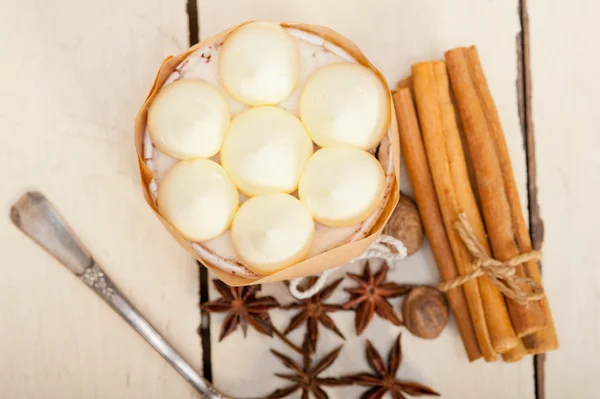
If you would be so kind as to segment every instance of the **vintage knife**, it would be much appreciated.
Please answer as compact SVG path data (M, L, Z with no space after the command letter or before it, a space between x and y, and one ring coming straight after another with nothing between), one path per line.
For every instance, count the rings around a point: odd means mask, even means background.
M54 257L104 300L160 354L199 392L209 399L227 398L215 389L211 384L197 373L164 339L134 307L123 295L96 262L51 203L40 192L27 192L11 208L11 220L20 230Z

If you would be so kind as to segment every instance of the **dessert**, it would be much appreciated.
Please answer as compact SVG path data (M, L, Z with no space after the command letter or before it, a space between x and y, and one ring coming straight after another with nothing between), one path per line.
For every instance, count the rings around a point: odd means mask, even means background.
M298 199L288 194L270 194L251 198L241 206L234 219L231 230L232 243L237 253L243 260L245 265L256 273L264 275L272 273L297 262L304 258L310 248L314 234L314 223L311 215Z
M142 177L147 187L147 200L173 229L168 229L180 243L228 283L247 284L291 266L303 267L289 276L311 274L323 253L349 244L349 248L335 256L336 265L346 263L366 249L380 231L397 200L398 147L391 119L391 100L385 81L356 48L336 33L320 27L272 22L252 22L220 34L163 63L157 82L144 106L150 108L148 115L162 109L158 100L178 86L187 86L187 81L202 82L219 93L228 108L227 128L217 152L196 153L190 157L220 165L238 192L239 209L234 211L233 222L218 234L197 235L191 216L184 223L175 219L177 202L171 198L172 210L161 205L166 191L163 185L180 162L189 162L185 148L174 151L180 141L169 147L158 144L155 126L142 110L136 122L136 145L140 156ZM374 103L363 103L366 112L360 117L371 118L365 133L363 124L351 130L353 144L335 144L322 148L315 142L301 117L301 99L308 82L321 71L338 65L346 71L343 76L356 77ZM343 184L333 180L347 174L338 168L309 174L306 180L309 194L328 175L329 185L341 192L358 193L357 198L338 197L340 204L329 202L324 212L311 209L306 200L299 201L298 186L311 155L321 153L350 153L366 171L350 164L346 166L359 185L346 178ZM343 115L344 103L333 101L328 112L342 112L341 120L349 123L348 115ZM323 81L333 80L330 93L341 87L339 77L331 76ZM221 103L216 114L201 121L222 120ZM207 185L195 183L194 193L199 197ZM276 209L294 209L275 218ZM349 97L348 107L356 106L357 100ZM329 216L327 209L341 212ZM378 98L381 91L386 98ZM319 164L320 154L314 161Z
M227 230L238 207L239 199L237 190L221 166L212 161L203 159L179 162L167 172L158 189L157 205L160 213L167 220L186 238L195 241L202 241L211 239L218 236Z
M313 144L299 119L292 114L277 107L269 106L251 108L243 112L234 118L229 129L221 151L221 163L235 184L245 195L252 196L261 194L282 193L290 193L296 190L301 173L307 160L313 151Z
M189 159L210 157L217 153L221 147L230 119L229 108L224 98L216 88L199 79L178 80L161 90L149 109L148 116L148 129L153 144L162 151L177 159Z
M320 149L310 158L305 167L301 178L298 191L300 200L307 206L316 221L328 226L350 226L360 222L365 219L377 209L385 187L385 174L381 165L371 154L360 150L348 147L330 147Z
M337 63L322 68L309 78L302 92L300 102L300 116L314 142L321 147L346 145L365 150L369 150L378 144L388 128L390 116L389 99L389 92L377 75L370 69L355 63Z
M223 84L232 96L243 103L251 105L274 105L284 100L294 89L298 81L300 72L300 56L297 44L294 40L278 23L266 22L257 22L244 25L233 31L229 36L224 44L220 58L220 72Z

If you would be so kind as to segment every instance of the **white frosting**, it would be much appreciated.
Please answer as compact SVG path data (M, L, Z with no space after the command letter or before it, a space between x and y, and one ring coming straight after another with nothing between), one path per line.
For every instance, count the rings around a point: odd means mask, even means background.
M302 90L300 102L300 116L314 142L321 147L347 145L366 150L373 148L380 142L390 118L390 101L387 89L376 74L370 69L355 63L338 63L321 69L314 73Z
M234 118L227 133L220 156L221 163L239 190L250 196L262 194L282 193L290 193L296 190L302 169L313 150L313 144L303 125L297 117L288 112L276 107L264 106L249 109Z
M176 164L165 176L158 188L158 207L160 214L180 232L185 238L195 241L204 241L218 236L228 229L239 203L237 190L221 166L211 160L198 159L189 161L182 161Z
M251 198L242 205L234 218L231 229L231 238L235 250L249 268L258 274L270 274L298 262L304 258L310 249L315 229L313 220L308 210L301 204L299 200L288 194L271 194Z
M349 226L362 221L375 211L379 205L385 188L385 174L378 160L368 153L364 151L348 147L332 147L320 149L310 158L305 167L299 186L299 198L309 209L316 221L331 226Z
M164 152L178 159L209 158L220 150L230 119L229 107L220 92L212 86L202 80L188 79L174 82L159 92L148 110L148 129L153 143Z
M221 64L220 70L223 84L233 97L244 103L251 105L274 105L287 98L297 85L300 71L300 56L296 42L277 22L254 22L242 26L230 33L223 44L220 58Z

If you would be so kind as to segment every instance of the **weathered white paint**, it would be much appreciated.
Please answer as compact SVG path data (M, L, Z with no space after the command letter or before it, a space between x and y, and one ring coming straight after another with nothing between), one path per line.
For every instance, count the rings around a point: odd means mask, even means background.
M465 0L450 2L434 1L384 1L292 0L280 1L258 0L199 0L200 34L204 38L245 20L263 19L305 22L329 26L353 40L382 72L392 84L409 73L410 65L415 62L443 57L443 51L461 45L478 44L483 63L504 124L521 195L524 199L526 177L523 147L518 118L516 86L517 66L516 36L520 28L517 1L494 0L490 1ZM482 361L471 364L467 363L454 323L439 339L432 341L419 340L407 333L403 335L404 361L399 376L429 384L448 398L507 398L532 399L534 395L532 360L526 360L517 364L486 364ZM286 386L286 382L273 376L273 372L284 372L284 368L268 351L269 346L283 350L296 360L300 360L280 342L250 331L246 341L238 331L218 344L218 334L222 317L217 315L212 318L212 347L213 375L216 385L232 394L247 397L270 393L274 388ZM332 375L368 370L363 354L364 337L371 339L380 350L387 351L398 332L403 331L376 317L365 336L358 338L354 335L353 314L344 312L333 316L347 339L341 355L328 372ZM397 265L390 277L395 281L436 283L438 279L430 249L426 245L420 252ZM323 337L318 346L318 357L344 342L321 327ZM292 300L282 283L263 287L264 295L273 294L284 303ZM359 388L326 389L332 398L353 398L363 391ZM290 313L273 311L274 323L284 329ZM401 186L404 191L411 192L407 176L403 172ZM360 265L354 265L335 273L331 280L347 271L360 269ZM340 290L332 301L342 302L346 295ZM290 335L299 344L302 333Z
M600 99L600 82L597 69L598 53L590 50L591 40L600 37L600 27L595 19L600 11L600 3L590 0L570 2L533 0L529 1L533 96L532 110L536 141L539 200L545 226L543 274L546 288L549 293L561 345L560 350L547 355L545 384L547 399L572 397L593 398L598 396L597 377L600 373L600 258L598 250L600 215L600 158L596 155L600 144L600 122L597 116Z
M132 119L163 57L187 47L185 1L40 2L0 0L4 22L0 27L3 60L0 71L5 78L0 90L0 204L5 210L26 189L37 188L49 195L128 296L197 368L200 364L200 347L197 336L197 272L192 261L170 238L147 209L140 195L131 137ZM570 396L592 397L600 364L593 355L599 351L598 277L594 227L599 223L597 161L591 150L598 147L598 123L591 118L600 89L586 39L599 36L593 19L600 6L591 0L567 3L530 0L533 83L533 114L536 130L540 203L546 227L544 271L563 348L547 356L546 385L548 399ZM196 397L186 383L103 303L15 229L6 218L0 225L0 398L63 398ZM205 37L247 19L294 20L328 25L354 40L392 82L405 75L411 62L442 57L442 50L471 42L477 44L505 126L521 192L524 197L524 159L516 109L516 34L519 29L516 2L463 0L457 2L421 1L417 2L310 0L277 1L199 0L201 35ZM437 340L428 342L404 335L405 362L399 375L433 385L447 397L498 397L533 398L532 371L529 361L517 365L466 363L454 325ZM267 347L286 348L251 331L246 341L237 333L217 344L217 332L221 318L213 317L213 368L217 385L241 396L265 393L285 384L271 375L282 368L267 351ZM363 339L354 337L351 313L334 316L347 338L345 350L331 369L331 375L367 369L362 354ZM435 282L436 274L428 247L399 265L391 278L408 282ZM368 334L385 351L399 330L376 319ZM321 355L343 342L336 337L325 333L318 350ZM280 284L264 288L284 302L292 300ZM355 397L355 389L331 389L332 397ZM274 313L275 324L283 328L288 316L283 311ZM403 174L403 190L411 191Z
M167 234L142 199L132 136L133 119L150 86L162 58L188 47L185 0L87 1L66 0L57 2L0 0L0 47L2 51L0 97L0 212L3 216L0 227L0 397L13 399L42 398L197 398L187 383L99 298L9 224L8 208L26 189L40 189L57 205L118 285L150 320L196 368L201 366L201 346L195 329L199 326L197 269L193 260Z

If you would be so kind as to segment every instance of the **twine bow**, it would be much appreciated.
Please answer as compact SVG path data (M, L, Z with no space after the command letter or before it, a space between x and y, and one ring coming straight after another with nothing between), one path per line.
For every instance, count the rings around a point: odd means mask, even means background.
M501 292L507 297L522 305L526 305L530 301L539 300L545 296L543 286L533 279L528 277L522 277L516 274L516 267L521 264L530 260L541 260L541 252L535 250L514 257L506 261L500 261L489 256L476 237L466 215L462 213L453 225L471 255L473 262L473 271L463 276L441 283L438 288L444 292L484 275L488 277Z

